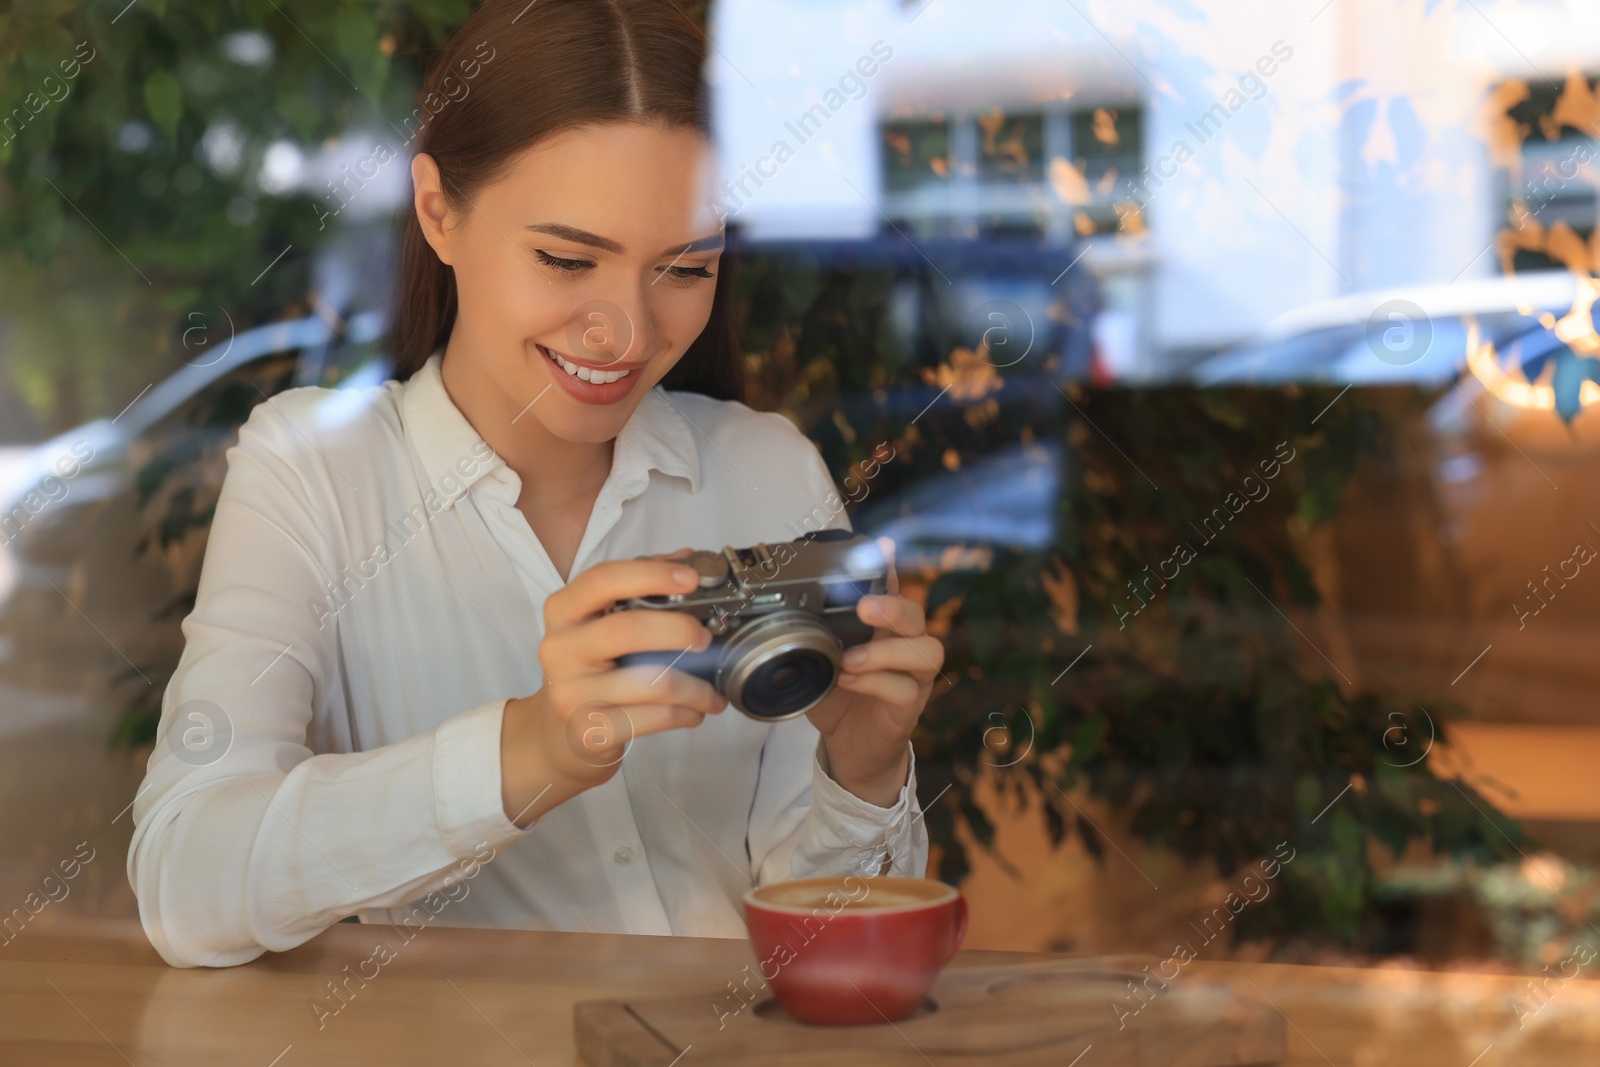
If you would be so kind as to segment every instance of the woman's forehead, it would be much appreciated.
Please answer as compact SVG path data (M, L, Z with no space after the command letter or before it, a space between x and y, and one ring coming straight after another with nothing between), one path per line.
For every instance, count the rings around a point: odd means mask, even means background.
M663 249L721 232L722 224L715 202L716 160L704 133L688 127L663 127L629 123L609 123L563 130L516 154L498 180L483 191L483 205L516 215L524 226L554 222L596 235L623 246L624 254L655 255Z

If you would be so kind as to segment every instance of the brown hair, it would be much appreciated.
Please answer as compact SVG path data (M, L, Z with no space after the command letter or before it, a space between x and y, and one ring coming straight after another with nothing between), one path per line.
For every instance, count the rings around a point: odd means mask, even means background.
M431 66L415 117L420 119L415 148L432 156L439 168L444 192L453 207L464 209L477 191L501 177L513 156L544 137L574 127L617 121L691 127L711 136L702 70L706 43L702 29L671 0L486 0L458 27ZM458 311L454 270L440 261L424 237L414 209L402 215L396 325L391 337L395 378L405 381L448 339ZM732 320L732 257L725 253L720 263L709 322L660 384L724 399L744 398L744 366Z

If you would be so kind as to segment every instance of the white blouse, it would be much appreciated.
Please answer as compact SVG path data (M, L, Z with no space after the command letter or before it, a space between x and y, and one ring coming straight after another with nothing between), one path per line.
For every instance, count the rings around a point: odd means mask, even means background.
M829 777L819 733L805 716L765 725L731 707L696 726L636 738L616 775L518 829L502 810L499 740L505 701L537 690L543 599L564 584L519 509L520 478L495 454L447 396L436 353L411 379L358 390L292 389L255 408L231 450L180 663L166 691L157 743L135 803L128 872L151 943L174 966L230 966L298 945L350 914L371 923L747 937L739 899L751 885L820 874L877 873L887 854L892 874L923 876L929 851L912 770L893 807L881 808L852 795ZM649 391L616 439L612 469L596 500L572 568L673 550L789 540L819 523L849 528L816 448L782 415L659 387Z

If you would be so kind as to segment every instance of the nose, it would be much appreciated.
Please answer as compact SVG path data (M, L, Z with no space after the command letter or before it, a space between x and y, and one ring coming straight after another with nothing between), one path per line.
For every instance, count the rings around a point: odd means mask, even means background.
M642 362L647 358L655 339L653 316L644 294L616 293L615 298L597 298L588 300L579 306L569 325L569 342L573 354L597 364Z

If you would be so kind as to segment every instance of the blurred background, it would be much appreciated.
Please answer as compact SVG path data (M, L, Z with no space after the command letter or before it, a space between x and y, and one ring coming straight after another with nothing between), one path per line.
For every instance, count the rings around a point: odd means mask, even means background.
M753 407L784 412L818 443L841 485L855 471L854 527L897 539L905 587L924 601L950 657L917 741L920 791L934 848L929 875L961 884L973 902L971 947L1162 954L1220 907L1231 919L1203 956L1536 973L1591 943L1600 856L1597 577L1600 342L1595 330L1600 44L1585 0L733 0L677 3L704 30ZM471 5L453 0L22 1L0 17L0 925L84 841L96 852L55 910L136 915L124 868L133 801L177 654L229 445L253 404L296 384L346 387L384 380L395 216L405 207L421 70ZM1234 908L1246 868L1269 856L1282 862L1265 895Z

